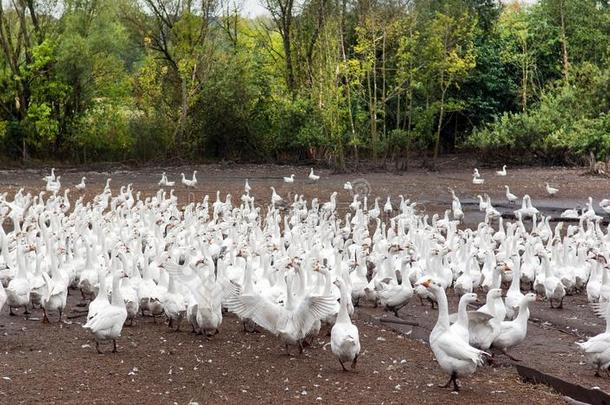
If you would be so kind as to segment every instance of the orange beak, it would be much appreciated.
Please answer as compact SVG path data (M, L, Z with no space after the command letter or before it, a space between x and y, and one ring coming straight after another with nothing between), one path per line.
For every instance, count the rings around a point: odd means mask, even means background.
M431 284L431 279L426 279L422 284L424 287L428 288Z

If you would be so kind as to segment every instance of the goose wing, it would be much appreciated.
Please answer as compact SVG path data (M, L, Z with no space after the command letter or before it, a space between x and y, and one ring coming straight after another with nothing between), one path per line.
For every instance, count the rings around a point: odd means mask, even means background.
M468 311L469 324L483 324L494 318L490 314L478 311ZM449 320L450 324L457 322L458 317L458 313L453 313L449 315Z
M122 326L125 321L127 316L127 312L124 308L120 308L112 305L109 305L94 315L82 328L93 330L91 331L97 331L110 329L118 324Z
M278 334L278 327L280 320L286 317L287 311L282 307L274 303L268 299L256 293L241 295L239 287L234 285L236 294L233 294L227 298L225 304L228 310L234 313L239 317L243 319L249 319L253 321L261 327L269 331L274 334Z
M482 365L482 356L486 353L471 346L466 342L460 339L455 335L451 333L443 333L436 339L435 344L446 354L451 357L461 360L470 361L478 365Z
M312 296L311 295L304 297L294 311L292 319L298 329L306 333L310 330L314 322L329 316L333 314L335 311L336 298L332 296Z

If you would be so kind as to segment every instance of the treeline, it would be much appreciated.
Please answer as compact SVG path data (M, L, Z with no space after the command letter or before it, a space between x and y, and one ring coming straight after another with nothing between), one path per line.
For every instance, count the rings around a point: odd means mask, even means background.
M213 158L262 161L323 160L340 168L365 160L403 170L414 155L434 165L440 154L463 148L514 157L534 155L555 161L575 161L592 152L602 159L610 148L610 11L606 0L540 0L530 6L486 0L262 0L270 15L253 19L243 18L240 4L230 0L0 0L0 139L2 155L12 159L66 159L77 163L104 160L198 159Z

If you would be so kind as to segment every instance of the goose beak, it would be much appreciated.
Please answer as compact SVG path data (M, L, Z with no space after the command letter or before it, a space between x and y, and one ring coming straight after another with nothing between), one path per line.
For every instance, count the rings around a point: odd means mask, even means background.
M427 279L420 284L426 288L429 288L431 284L431 279Z

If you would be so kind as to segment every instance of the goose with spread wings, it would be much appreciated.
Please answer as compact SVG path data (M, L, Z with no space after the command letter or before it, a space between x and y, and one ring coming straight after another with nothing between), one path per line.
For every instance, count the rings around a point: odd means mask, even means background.
M316 322L332 314L336 309L336 298L332 296L314 295L307 293L301 296L295 296L293 289L293 278L298 276L290 272L285 275L286 287L286 298L284 307L255 292L241 294L241 287L234 284L234 291L225 303L228 310L243 319L250 319L262 328L267 330L273 334L280 337L288 351L290 346L298 346L301 354L303 350L303 341L313 327Z

